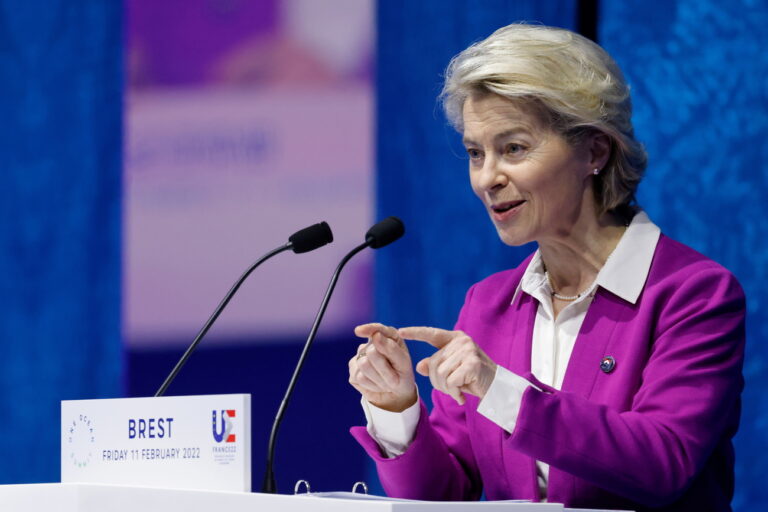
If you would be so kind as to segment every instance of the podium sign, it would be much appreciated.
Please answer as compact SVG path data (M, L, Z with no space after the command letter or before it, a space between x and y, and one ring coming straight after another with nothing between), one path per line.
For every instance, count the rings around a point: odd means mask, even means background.
M251 485L250 394L217 395L61 401L61 482L94 483L205 490L242 491L249 492Z

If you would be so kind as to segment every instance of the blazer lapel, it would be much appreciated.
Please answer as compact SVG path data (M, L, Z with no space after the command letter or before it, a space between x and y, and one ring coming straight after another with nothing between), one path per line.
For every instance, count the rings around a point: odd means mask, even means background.
M561 391L573 393L588 398L591 394L597 378L601 371L600 365L603 358L608 355L605 351L612 336L618 335L617 326L624 322L633 305L599 287L588 311L576 340L567 368Z
M506 331L510 333L510 341L507 346L505 357L509 370L519 375L525 375L531 371L531 358L533 329L538 302L526 293L522 292L517 295L507 316L509 325Z

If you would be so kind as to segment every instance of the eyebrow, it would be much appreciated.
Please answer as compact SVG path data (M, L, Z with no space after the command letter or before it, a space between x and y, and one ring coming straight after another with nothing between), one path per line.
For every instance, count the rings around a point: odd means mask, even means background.
M494 141L507 138L512 135L522 132L529 133L533 133L526 127L520 126L518 127L512 128L499 133L494 136ZM463 137L462 141L464 145L479 145L474 141L466 137Z

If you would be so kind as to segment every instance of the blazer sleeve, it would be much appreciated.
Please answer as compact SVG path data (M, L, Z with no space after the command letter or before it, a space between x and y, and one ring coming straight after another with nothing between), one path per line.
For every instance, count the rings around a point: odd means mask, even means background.
M651 507L663 506L674 502L691 484L717 446L734 434L738 426L740 393L743 387L742 367L745 336L745 302L742 290L735 278L725 268L712 266L701 270L678 285L659 304L648 359L641 375L641 384L633 397L630 409L622 412L571 393L554 390L537 382L542 391L530 388L524 393L516 427L505 439L507 448L521 452L588 481L606 490Z
M420 417L412 442L404 453L391 459L384 456L375 440L370 436L365 427L353 427L350 432L374 461L383 487L389 496L408 499L461 501L479 499L482 492L482 485L466 424L466 407L476 406L476 401L470 399L463 407L456 404L449 396L433 390L433 411L428 414L425 404L421 402ZM475 287L469 289L455 329L461 329L469 302Z

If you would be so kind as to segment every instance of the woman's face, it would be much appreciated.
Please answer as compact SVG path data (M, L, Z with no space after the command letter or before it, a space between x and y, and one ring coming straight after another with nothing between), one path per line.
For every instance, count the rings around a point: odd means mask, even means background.
M507 244L517 246L535 240L540 242L547 239L567 237L576 223L585 213L585 207L592 205L591 177L594 164L586 142L573 147L542 123L532 111L497 95L489 94L467 98L463 108L464 136L463 141L469 156L470 181L474 191L484 204L502 240Z

